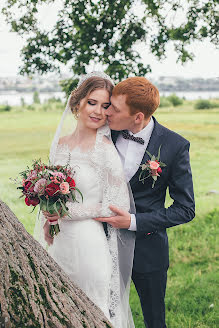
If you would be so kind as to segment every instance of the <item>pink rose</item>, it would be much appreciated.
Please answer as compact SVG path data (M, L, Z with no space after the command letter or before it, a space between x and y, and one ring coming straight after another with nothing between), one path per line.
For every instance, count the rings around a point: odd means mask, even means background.
M70 193L69 188L69 183L67 182L62 182L60 185L60 190L62 194L66 194Z
M57 177L63 180L67 177L61 172L55 171L56 172L51 172L51 174L55 177Z
M46 183L47 185L47 180L43 178L40 179L35 183L34 190L36 193L43 194L45 189Z
M150 161L149 163L151 171L152 170L157 170L159 167L160 166L158 162L154 161Z

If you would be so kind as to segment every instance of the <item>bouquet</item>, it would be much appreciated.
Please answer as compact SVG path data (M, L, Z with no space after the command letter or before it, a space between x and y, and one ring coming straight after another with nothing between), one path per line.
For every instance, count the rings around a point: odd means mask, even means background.
M63 217L64 215L68 215L68 209L66 205L68 200L77 201L74 193L78 192L83 199L83 197L80 191L76 186L75 181L72 177L72 172L69 165L63 166L54 166L46 165L39 160L35 160L33 163L32 168L27 167L27 169L19 174L22 178L22 186L17 187L22 191L21 197L25 197L25 202L27 206L33 206L35 209L38 204L41 210L46 211L52 214L56 213L59 217ZM52 237L60 231L58 221L49 220L50 228L49 232Z

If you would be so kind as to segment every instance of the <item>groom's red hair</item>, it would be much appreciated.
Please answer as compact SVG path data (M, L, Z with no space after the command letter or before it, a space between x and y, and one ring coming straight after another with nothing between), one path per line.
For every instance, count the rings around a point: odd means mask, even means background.
M126 95L126 103L130 109L130 114L133 115L139 112L143 112L146 118L150 117L156 110L160 103L160 98L158 89L153 85L150 81L143 77L130 77L125 80L118 83L114 88L112 94L114 96L122 95Z

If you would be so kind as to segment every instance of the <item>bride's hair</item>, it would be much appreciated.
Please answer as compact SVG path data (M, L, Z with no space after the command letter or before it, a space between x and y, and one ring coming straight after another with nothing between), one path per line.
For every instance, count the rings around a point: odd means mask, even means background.
M75 89L71 92L70 100L69 103L72 113L77 117L78 110L78 106L81 100L85 98L88 98L91 92L98 89L104 89L108 91L109 92L109 96L111 97L113 88L114 87L112 83L108 80L104 78L96 76L94 76L87 79Z

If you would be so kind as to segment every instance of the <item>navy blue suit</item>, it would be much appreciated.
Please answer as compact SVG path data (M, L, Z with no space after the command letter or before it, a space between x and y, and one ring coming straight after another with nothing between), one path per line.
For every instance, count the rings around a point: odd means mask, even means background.
M151 154L157 156L159 147L161 145L160 161L166 164L156 182L154 188L152 188L152 178L150 177L144 180L144 185L139 179L141 168L135 174L130 181L131 188L133 193L136 209L136 222L137 226L135 250L133 269L133 280L141 302L146 327L151 328L165 328L165 311L164 302L166 283L167 271L169 264L169 260L168 239L166 229L167 228L191 221L195 215L195 208L192 178L189 156L189 142L181 136L159 124L153 116L154 122L154 128L147 149ZM169 193L174 203L168 208L164 208L167 188L169 188ZM115 144L119 133L118 131L112 131L112 137ZM145 163L150 158L145 151L141 164Z

